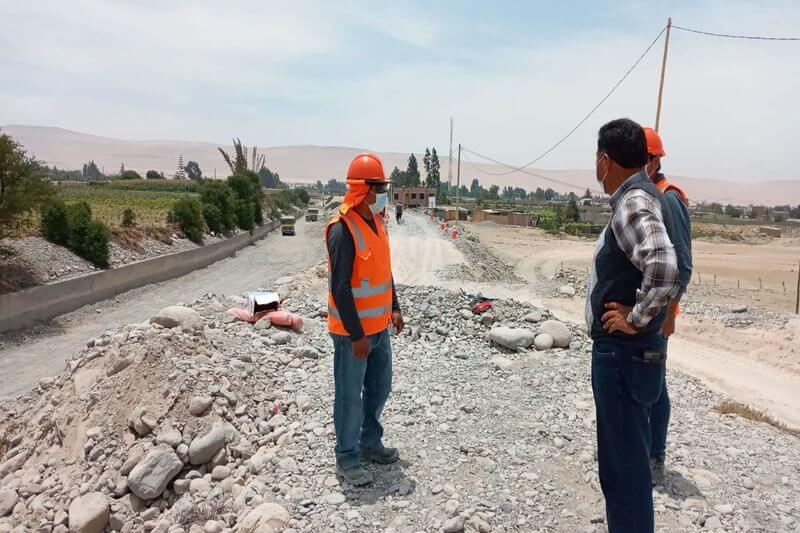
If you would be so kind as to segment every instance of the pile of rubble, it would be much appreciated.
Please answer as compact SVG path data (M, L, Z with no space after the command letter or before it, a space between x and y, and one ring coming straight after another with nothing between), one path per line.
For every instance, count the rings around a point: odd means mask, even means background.
M333 469L332 356L322 307L326 286L324 265L278 282L284 308L305 318L302 333L237 321L227 310L244 304L243 298L208 295L195 302L166 309L146 323L127 325L88 342L59 377L43 380L35 391L0 408L0 531L150 531L167 532L378 531L401 533L421 531L603 531L603 507L596 474L593 409L589 371L590 342L584 328L556 321L547 310L511 300L495 300L491 310L477 316L460 294L432 287L397 287L408 328L394 338L394 387L383 415L387 445L400 446L402 461L390 466L372 466L375 484L362 489L340 484ZM800 449L796 439L773 428L715 414L711 408L721 398L687 377L673 374L670 386L675 408L669 456L669 487L656 495L657 524L670 530L690 531L717 527L741 530L779 530L797 527Z
M448 266L437 273L438 277L444 280L472 280L486 282L503 282L520 283L525 281L517 275L512 267L496 256L489 247L483 244L477 236L466 232L454 241L454 247L466 257L464 262Z

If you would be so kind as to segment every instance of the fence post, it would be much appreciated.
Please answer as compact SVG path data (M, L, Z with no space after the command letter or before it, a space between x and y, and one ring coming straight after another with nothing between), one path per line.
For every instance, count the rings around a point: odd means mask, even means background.
M759 290L763 290L763 287L762 280L759 276L758 280L759 278Z

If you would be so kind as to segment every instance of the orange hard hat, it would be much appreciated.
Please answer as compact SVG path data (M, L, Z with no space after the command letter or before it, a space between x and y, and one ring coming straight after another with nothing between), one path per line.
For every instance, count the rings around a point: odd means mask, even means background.
M649 155L664 157L665 153L662 141L658 133L653 129L649 127L644 127L647 143L647 150Z
M388 183L389 180L386 179L381 159L376 155L372 153L363 153L356 156L350 163L347 173L347 179L354 180L359 180L367 182L383 182Z

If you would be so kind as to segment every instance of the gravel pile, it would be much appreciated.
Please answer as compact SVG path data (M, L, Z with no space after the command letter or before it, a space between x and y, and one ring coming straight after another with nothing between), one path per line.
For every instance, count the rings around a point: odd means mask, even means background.
M387 445L400 446L402 461L392 466L369 466L377 481L366 489L339 484L333 469L332 350L320 309L326 285L324 264L276 283L286 308L304 316L304 332L262 329L234 320L225 310L244 299L210 294L197 301L165 309L146 323L127 325L88 341L59 377L44 379L35 391L0 408L0 532L21 528L52 532L83 531L234 532L255 531L371 531L409 533L420 531L604 531L603 505L596 474L594 415L589 374L590 342L583 327L557 322L547 310L510 300L496 300L491 311L474 316L460 294L432 287L397 287L408 328L394 339L394 389L383 415ZM692 379L674 372L670 377L674 419L668 453L668 486L656 495L656 522L666 530L794 531L800 524L800 442L771 427L717 414L711 408L722 399Z
M39 236L30 236L19 239L4 239L0 242L0 246L12 252L13 256L8 258L4 268L15 268L26 272L33 284L41 284L79 276L99 270L89 262L77 256L66 248L54 244Z
M473 280L487 282L523 282L522 278L516 275L513 268L495 255L490 248L483 244L475 234L463 233L454 243L455 248L464 254L465 261L455 265L451 265L437 272L438 277L444 280Z

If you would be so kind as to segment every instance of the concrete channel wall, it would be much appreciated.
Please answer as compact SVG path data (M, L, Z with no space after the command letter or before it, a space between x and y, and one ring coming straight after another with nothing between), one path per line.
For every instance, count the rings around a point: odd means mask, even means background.
M186 251L158 257L79 277L7 294L0 295L0 331L13 330L55 317L135 288L181 276L197 269L203 268L232 254L280 227L280 221L274 221L253 230L252 234L245 232L222 241Z

